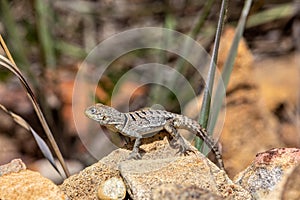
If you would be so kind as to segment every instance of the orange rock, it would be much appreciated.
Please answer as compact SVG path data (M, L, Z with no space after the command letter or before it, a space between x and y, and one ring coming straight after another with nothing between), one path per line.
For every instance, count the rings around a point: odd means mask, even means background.
M17 173L11 173L0 177L0 199L9 199L14 200L12 199L24 200L33 199L58 200L62 200L67 199L66 195L53 183L49 180L41 176L39 173L28 170L23 170Z

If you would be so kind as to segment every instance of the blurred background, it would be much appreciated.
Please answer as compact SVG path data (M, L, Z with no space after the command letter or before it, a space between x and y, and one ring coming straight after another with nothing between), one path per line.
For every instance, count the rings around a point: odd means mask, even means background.
M207 51L211 52L220 6L220 1L176 0L130 0L126 1L116 0L78 0L72 1L20 0L16 1L0 0L0 32L7 44L15 61L28 80L40 104L55 138L70 166L74 165L76 171L97 161L88 152L79 138L74 125L72 110L72 93L75 76L80 65L90 51L99 43L114 34L134 28L145 27L163 27L172 29L188 35L198 41ZM299 97L300 1L271 0L253 2L244 34L243 46L239 50L228 93L226 121L221 139L225 162L232 177L254 158L256 152L277 146L298 147L300 143L299 130ZM31 134L13 122L10 116L0 111L0 164L4 164L15 158L21 158L31 169L42 170L44 159ZM124 73L140 63L161 62L175 68L178 57L172 54L149 50L132 52L121 57L112 64L99 82L96 95L98 101L105 104L110 104L110 98L116 82ZM10 110L21 116L47 141L36 115L30 102L17 78L6 69L0 67L0 103ZM161 99L161 94L168 94L167 89L162 87L154 89L151 84L137 89L131 97L131 111L147 106L150 98L170 111L179 112L178 102L172 93ZM220 53L220 66L224 61L245 1L229 1L224 32ZM186 100L185 114L195 118L199 110L193 102L200 101L203 84L201 77L194 77L194 69L185 63L182 73L191 83L199 98ZM239 163L235 151L241 148L249 149L245 141L255 137L256 132L267 145L256 146L251 153L243 152L242 157L248 157L244 164ZM129 82L120 86L118 98L119 103L127 95L126 91L135 86L135 82ZM244 139L241 138L241 132L247 133ZM234 149L226 148L234 145Z

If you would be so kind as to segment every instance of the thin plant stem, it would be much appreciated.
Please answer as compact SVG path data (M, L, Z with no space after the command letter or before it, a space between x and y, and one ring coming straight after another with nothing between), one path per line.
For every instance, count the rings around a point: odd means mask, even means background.
M46 134L55 153L67 177L71 176L70 175L69 171L66 165L62 155L50 129L42 112L35 97L34 96L33 91L32 91L24 77L15 63L7 47L5 42L0 33L0 39L1 45L3 48L9 59L12 64L13 69L16 73L26 91L27 91L27 95L32 103L38 117Z
M213 88L215 73L216 69L216 65L218 57L218 52L220 41L222 31L226 12L227 8L228 0L222 0L222 6L221 4L220 14L217 26L216 35L214 44L213 48L212 57L208 73L208 82L206 86L204 91L204 95L201 109L200 114L199 122L200 124L203 128L207 128L207 124L208 122L210 109L211 101L211 95ZM200 150L202 146L203 142L198 136L195 140L195 145L198 150Z

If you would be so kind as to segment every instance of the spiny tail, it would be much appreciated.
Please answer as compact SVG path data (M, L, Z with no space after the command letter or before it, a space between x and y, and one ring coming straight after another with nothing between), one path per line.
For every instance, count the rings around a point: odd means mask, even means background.
M217 145L215 145L215 143L213 139L207 132L203 127L201 127L199 123L189 118L184 116L184 118L182 123L183 128L187 128L188 129L202 139L212 150L217 160L219 167L224 170L224 164L222 158L222 156Z
M212 149L213 153L214 153L218 163L219 167L224 170L224 165L223 161L222 156L216 143L216 146L215 143L214 143L212 138L210 137L205 129L201 127L198 131L197 129L196 135L202 139L209 147L210 148Z

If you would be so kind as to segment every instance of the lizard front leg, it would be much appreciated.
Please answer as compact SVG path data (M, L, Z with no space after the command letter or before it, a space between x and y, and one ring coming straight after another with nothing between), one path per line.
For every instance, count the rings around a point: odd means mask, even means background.
M174 121L170 121L165 124L164 129L172 136L174 141L169 141L171 147L179 148L178 152L176 153L181 153L185 155L188 155L189 152L191 152L195 153L186 143L182 137L178 132L174 125Z
M139 152L139 147L141 144L141 138L137 137L139 138L136 138L132 152L130 154L128 159L141 159L141 156Z

